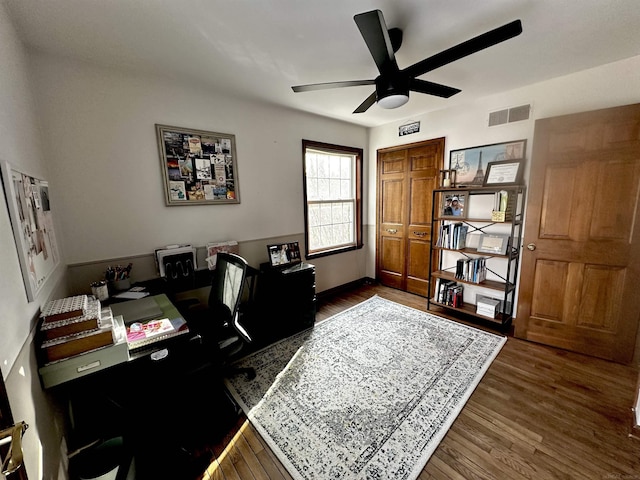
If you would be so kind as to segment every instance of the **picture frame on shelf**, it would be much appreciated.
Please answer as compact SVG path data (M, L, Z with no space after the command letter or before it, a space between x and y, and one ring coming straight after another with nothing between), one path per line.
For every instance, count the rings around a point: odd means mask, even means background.
M497 255L506 255L510 240L510 235L506 234L488 234L486 233L481 235L478 247L476 252Z
M440 206L440 218L449 219L457 219L461 220L466 218L466 194L461 192L443 192L441 196Z
M456 170L457 186L483 186L485 179L485 169L489 163L510 160L516 160L523 159L526 151L526 139L512 141L485 145L453 150L450 151L449 168Z
M235 135L156 124L156 132L165 192L165 202L167 206L240 203Z
M487 169L482 186L516 186L522 184L523 170L524 159L514 159L512 160L506 160L491 162L487 163Z

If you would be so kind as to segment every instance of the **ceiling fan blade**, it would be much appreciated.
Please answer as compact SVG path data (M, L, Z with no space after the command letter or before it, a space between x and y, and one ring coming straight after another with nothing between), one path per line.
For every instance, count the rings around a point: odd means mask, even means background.
M353 113L363 113L367 110L376 102L377 96L375 90L364 102L356 108Z
M451 87L423 80L412 78L409 83L409 87L411 91L428 94L445 98L448 98L462 91L456 88Z
M414 64L402 70L411 77L416 77L452 62L514 37L522 33L522 25L519 19L509 23L480 35L441 52Z
M327 89L347 87L355 86L370 85L375 85L375 80L357 80L355 81L350 81L332 82L313 84L293 86L291 87L294 92L300 92L313 91Z
M391 71L397 71L398 67L395 59L394 50L382 12L379 10L372 11L354 15L354 20L357 25L366 44L381 74L389 73Z

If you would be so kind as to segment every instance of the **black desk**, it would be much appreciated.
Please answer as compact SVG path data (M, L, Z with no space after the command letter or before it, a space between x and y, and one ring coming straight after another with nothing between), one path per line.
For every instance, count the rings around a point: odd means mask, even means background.
M203 347L193 335L185 333L132 352L115 360L98 364L111 347L98 350L47 366L43 377L43 384L57 401L68 406L66 438L70 452L96 441L121 437L135 456L137 479L181 478L192 459L184 449L195 449L209 441L218 440L236 420L236 408L225 394L221 375L216 366L202 368ZM162 311L161 318L175 319L182 316L165 294L155 297ZM75 372L80 365L81 371Z

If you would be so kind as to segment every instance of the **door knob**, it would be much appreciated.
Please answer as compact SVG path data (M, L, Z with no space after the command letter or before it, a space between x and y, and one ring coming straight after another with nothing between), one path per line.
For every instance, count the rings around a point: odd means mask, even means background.
M530 243L527 245L527 249L531 251L534 251L536 248L536 244L534 243Z

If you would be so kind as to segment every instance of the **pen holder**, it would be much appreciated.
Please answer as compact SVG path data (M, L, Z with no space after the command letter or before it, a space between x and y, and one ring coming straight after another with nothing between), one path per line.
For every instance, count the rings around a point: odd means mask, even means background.
M104 301L109 298L109 294L107 284L104 282L98 282L91 285L92 296L93 295L100 301Z
M129 277L121 280L117 280L110 282L110 285L113 291L121 291L128 290L131 286Z

